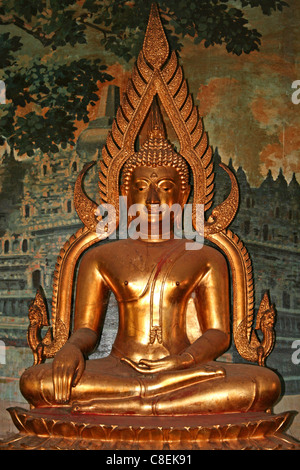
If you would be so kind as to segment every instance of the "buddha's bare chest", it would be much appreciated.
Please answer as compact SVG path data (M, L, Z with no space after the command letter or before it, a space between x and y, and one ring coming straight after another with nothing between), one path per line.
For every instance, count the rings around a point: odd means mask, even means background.
M181 300L193 290L199 279L201 272L201 266L196 262L191 262L191 256L188 256L184 250L178 250L174 252L168 253L147 252L146 254L134 252L129 252L121 258L115 258L106 268L106 278L117 299L122 302L131 301L148 298L149 302L157 303L170 298L176 303L176 299Z

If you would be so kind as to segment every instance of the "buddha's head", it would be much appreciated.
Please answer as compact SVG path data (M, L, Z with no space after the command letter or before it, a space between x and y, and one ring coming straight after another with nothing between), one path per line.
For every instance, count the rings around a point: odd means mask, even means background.
M144 220L147 225L147 234L151 233L151 239L155 238L156 233L160 239L169 238L174 229L174 223L178 209L181 210L186 202L190 191L189 180L189 169L188 165L182 156L175 152L172 146L166 139L162 130L159 126L154 126L151 131L147 140L138 152L131 156L124 165L122 173L122 182L121 191L122 195L127 197L127 204L128 208L136 207L141 221Z
M175 204L179 204L182 208L186 202L190 191L189 180L189 170L188 165L181 155L175 152L171 144L167 141L159 128L155 128L151 131L148 139L139 151L130 157L124 165L122 173L122 195L127 197L128 205L141 204L145 206L150 213L154 211L156 206L166 204L170 207Z

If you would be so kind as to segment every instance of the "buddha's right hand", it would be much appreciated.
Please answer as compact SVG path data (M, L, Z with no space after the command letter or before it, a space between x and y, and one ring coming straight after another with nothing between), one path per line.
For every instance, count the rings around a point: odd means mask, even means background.
M69 402L71 394L71 388L76 386L81 377L85 367L85 362L84 357L80 349L75 344L66 343L56 355L53 362L52 370L55 400L57 403L64 404Z

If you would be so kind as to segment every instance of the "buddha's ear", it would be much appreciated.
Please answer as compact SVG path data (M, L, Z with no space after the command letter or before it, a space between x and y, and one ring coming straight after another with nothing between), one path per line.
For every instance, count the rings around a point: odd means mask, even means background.
M182 191L182 195L181 198L182 202L182 206L187 203L191 190L191 186L189 185L187 185L186 189Z

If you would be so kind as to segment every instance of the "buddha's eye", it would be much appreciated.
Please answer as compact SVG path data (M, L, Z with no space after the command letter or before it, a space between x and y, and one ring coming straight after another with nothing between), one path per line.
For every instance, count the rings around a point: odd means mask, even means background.
M135 186L137 190L141 192L146 190L148 186L145 182L137 182Z
M164 192L168 192L169 191L173 188L174 184L170 181L164 181L159 184L159 189Z

